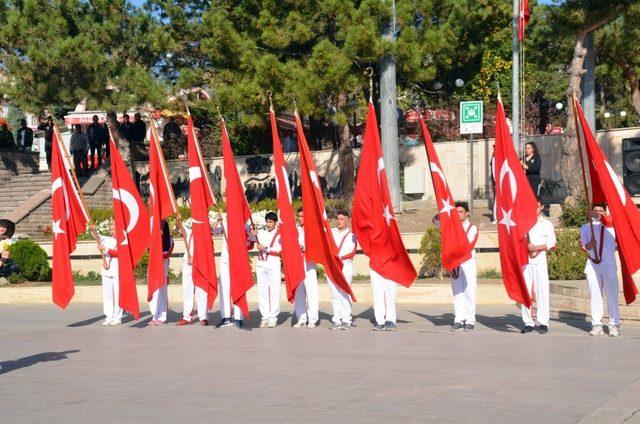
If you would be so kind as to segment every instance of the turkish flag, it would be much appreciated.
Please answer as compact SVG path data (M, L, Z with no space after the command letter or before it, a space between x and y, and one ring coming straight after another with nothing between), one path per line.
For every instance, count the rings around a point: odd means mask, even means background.
M227 244L229 256L230 280L230 291L233 304L240 307L245 317L249 317L249 311L245 293L254 285L249 256L247 248L247 238L246 223L251 217L251 213L235 163L234 157L224 119L221 116L221 123L223 158L224 176L226 185L225 194L227 213Z
M208 293L207 308L211 309L217 295L217 275L215 266L213 240L208 216L209 208L214 205L213 195L195 134L195 130L191 116L189 115L187 124L189 180L191 209L193 249L192 264L192 273L194 285L203 289Z
M355 303L355 297L342 272L342 262L339 257L337 247L333 238L326 211L318 174L310 152L299 116L296 110L295 117L299 148L301 171L302 200L304 213L305 256L307 261L323 264L327 275L341 291L349 294Z
M607 203L615 233L621 265L621 272L623 279L623 290L626 303L629 304L635 301L638 290L631 276L640 269L640 217L640 212L630 197L626 189L607 160L597 143L591 130L587 123L581 106L574 97L573 101L574 111L578 114L579 122L578 130L582 133L586 148L587 161L589 165L589 175L593 199L593 203Z
M353 231L364 252L370 259L370 267L382 276L406 287L410 286L416 278L417 273L408 255L401 238L399 228L393 211L384 164L374 105L369 102L366 124L355 190L352 215L352 223Z
M70 259L71 253L75 250L78 235L84 232L89 216L83 205L79 194L75 186L69 171L70 165L65 161L62 153L61 138L56 127L53 133L51 171L51 200L53 231L52 297L54 303L63 309L66 308L74 294L74 283Z
M426 153L438 209L438 214L441 238L441 260L445 269L451 271L466 261L471 258L473 248L467 237L460 220L456 212L455 203L453 199L443 171L437 155L428 129L422 115L419 119L425 143Z
M150 142L149 153L149 184L150 194L149 203L151 214L148 272L148 302L152 299L153 293L167 283L164 268L162 237L162 220L178 211L172 191L170 179L166 172L165 163L154 122L152 121L150 126L149 137Z
M521 43L524 39L525 35L525 26L529 23L531 15L530 11L529 2L528 0L520 0L518 24L518 39Z
M300 283L304 281L305 275L304 264L301 247L298 242L298 234L294 218L291 193L286 165L280 140L278 133L275 114L272 107L270 113L274 158L274 167L276 176L277 204L279 212L280 222L279 228L282 244L281 258L285 273L285 283L287 291L287 298L289 302L293 303L295 296L295 291Z
M502 277L509 297L519 303L531 307L532 299L526 286L523 274L523 268L528 262L527 234L537 221L536 211L537 202L523 169L515 149L507 126L505 114L502 102L499 97L497 104L495 146L496 209L498 224L498 236Z
M135 267L148 247L150 230L149 225L149 215L132 178L113 140L110 140L111 174L113 193L113 204L117 246L119 286L119 304L123 309L132 313L136 319L139 318L139 309L134 272Z

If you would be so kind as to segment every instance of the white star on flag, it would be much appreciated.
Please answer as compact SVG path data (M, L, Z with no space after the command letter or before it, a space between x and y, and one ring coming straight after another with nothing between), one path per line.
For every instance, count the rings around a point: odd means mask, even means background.
M508 232L510 235L510 227L512 227L516 226L516 224L511 218L511 214L513 210L513 209L508 210L510 211L506 211L502 208L501 208L503 216L499 223L500 224L505 225Z
M57 235L67 233L61 228L60 223L61 225L61 220L55 220L57 221L53 221L53 228L52 230L56 239L59 236Z
M383 215L385 219L388 226L390 225L390 221L393 219L393 215L391 214L389 205L385 205L383 212Z
M126 245L130 244L128 242L128 235L126 231L126 230L123 229L124 239L121 244L122 245Z
M450 218L451 216L450 211L456 208L451 204L451 198L449 197L446 199L441 199L443 204L442 210L441 208L438 213L446 213Z

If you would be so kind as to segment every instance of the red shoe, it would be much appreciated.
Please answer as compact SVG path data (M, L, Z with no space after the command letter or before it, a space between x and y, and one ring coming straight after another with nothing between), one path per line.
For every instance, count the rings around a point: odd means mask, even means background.
M201 326L208 326L209 324L208 320L204 319L206 320L201 320L200 323Z
M192 320L188 320L182 319L176 323L176 325L181 326L193 324L193 322Z

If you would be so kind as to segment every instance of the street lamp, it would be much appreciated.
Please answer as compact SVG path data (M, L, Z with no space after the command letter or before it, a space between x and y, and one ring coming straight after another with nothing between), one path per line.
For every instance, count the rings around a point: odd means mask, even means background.
M456 87L460 88L464 85L464 81L461 79L459 78L455 80L455 83Z
M604 118L609 119L611 116L612 115L608 112L605 112L604 114Z
M624 111L620 111L620 116L623 118L625 118L627 114L627 112L623 110Z
M562 110L564 106L563 103L559 102L555 104L555 107L557 111L561 111Z

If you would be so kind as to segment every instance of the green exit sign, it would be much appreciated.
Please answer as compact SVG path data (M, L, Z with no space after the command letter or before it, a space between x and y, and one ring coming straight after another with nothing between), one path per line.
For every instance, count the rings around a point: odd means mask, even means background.
M467 134L482 133L483 119L483 101L466 101L464 102L460 102L460 134Z

